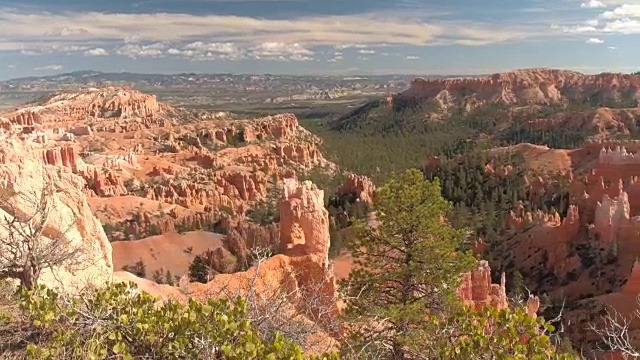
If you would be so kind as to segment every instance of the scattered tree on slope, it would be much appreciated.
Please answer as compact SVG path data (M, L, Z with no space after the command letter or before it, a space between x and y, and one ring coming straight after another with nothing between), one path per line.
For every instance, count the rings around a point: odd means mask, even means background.
M348 243L355 265L347 281L342 284L347 306L344 314L346 333L342 346L342 357L357 359L569 359L570 356L557 351L547 332L554 329L541 318L531 318L523 308L497 310L490 308L475 310L462 306L455 295L461 274L471 269L476 260L460 250L465 236L465 229L456 229L442 217L450 208L450 204L441 197L439 180L426 181L419 170L408 170L401 175L393 178L380 188L374 201L374 209L379 225L374 228L359 223L357 236Z
M408 170L379 189L374 205L380 227L372 228L361 223L358 236L350 242L349 248L354 259L355 268L344 285L347 305L345 315L349 332L344 351L361 356L372 356L373 352L390 359L409 359L419 346L416 340L427 332L434 331L433 324L428 318L429 314L437 314L447 309L452 302L460 274L471 269L474 262L473 257L457 250L465 237L465 231L453 228L441 218L451 205L440 195L439 181L427 182L419 170Z

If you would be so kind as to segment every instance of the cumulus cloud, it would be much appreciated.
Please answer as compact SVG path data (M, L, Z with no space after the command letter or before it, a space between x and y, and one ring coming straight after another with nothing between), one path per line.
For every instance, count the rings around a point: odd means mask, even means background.
M417 60L421 58L418 56L413 56L409 55L411 56L406 56L406 58L404 59L409 60Z
M601 32L612 33L619 33L627 35L632 34L640 34L640 20L625 19L608 22Z
M640 17L640 4L635 5L631 4L625 4L618 7L613 10L604 12L599 16L604 19L619 19L636 18Z
M363 54L375 54L376 52L375 50L363 49L361 50L359 50L358 53Z
M173 47L168 49L165 54L174 56L178 56L195 60L229 60L227 61L246 59L250 59L282 61L306 61L313 60L313 56L315 52L297 43L267 42L252 46L248 46L242 47L237 44L230 42L215 42L209 43L200 41L196 41L188 44L182 47Z
M105 56L109 55L107 51L105 49L101 48L96 48L85 51L84 54L86 56Z
M609 46L608 49L611 50L615 50L618 49L614 46Z
M304 47L297 43L291 44L276 42L266 42L250 49L252 57L256 59L278 60L283 61L291 60L296 61L305 61L313 59L314 52Z
M154 43L146 45L134 43L128 43L115 50L118 55L126 56L134 59L138 58L149 57L159 57L163 55L163 50L167 49L167 45L160 43Z
M45 65L47 66L43 66L34 68L34 70L39 71L55 71L60 70L64 67L61 65Z
M601 44L605 42L601 39L597 38L590 38L585 42L588 44Z
M237 60L246 58L245 51L239 48L236 44L229 42L223 42L225 43L218 42L208 43L200 41L196 41L185 46L183 50L170 49L169 54L182 56L192 58L198 60Z
M608 5L606 5L600 1L596 0L589 0L591 1L581 3L580 7L583 8L587 8L591 9L596 8L603 8L607 6Z
M557 24L551 28L560 29L565 33L574 34L596 34L603 33L629 35L632 34L640 34L640 0L603 0L600 2L604 5L614 7L610 10L604 11L595 18L589 19L578 24L559 26Z

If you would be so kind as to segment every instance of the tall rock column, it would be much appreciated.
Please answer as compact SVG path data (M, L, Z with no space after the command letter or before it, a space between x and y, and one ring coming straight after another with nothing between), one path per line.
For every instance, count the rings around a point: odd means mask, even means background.
M285 255L294 256L314 255L319 257L324 268L328 268L328 253L330 241L328 212L324 207L324 191L319 189L308 180L301 183L294 179L284 179L283 196L280 205L280 242L281 248Z
M505 285L505 277L503 272L501 279L501 284L491 284L491 270L487 261L482 260L478 262L477 267L469 273L463 274L461 286L457 289L457 294L463 302L471 306L478 308L488 305L500 310L507 307L507 303Z

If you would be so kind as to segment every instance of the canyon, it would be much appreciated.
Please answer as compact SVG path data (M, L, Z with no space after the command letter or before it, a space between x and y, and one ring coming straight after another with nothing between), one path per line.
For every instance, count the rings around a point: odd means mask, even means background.
M70 290L111 281L129 281L153 295L182 301L234 295L253 296L258 292L266 298L287 290L286 312L305 314L304 324L317 323L314 353L336 348L339 330L325 325L338 315L343 304L338 297L338 281L345 278L354 265L347 252L330 255L335 228L349 223L348 211L331 209L328 204L343 201L365 213L374 202L376 187L370 178L343 168L325 152L321 137L304 128L295 113L283 113L253 117L173 107L139 91L116 87L62 92L0 114L0 174L3 195L25 214L34 208L16 197L17 193L40 192L49 185L55 209L43 233L51 241L61 236L85 256L42 271L41 283ZM640 180L640 141L618 136L633 134L640 111L637 107L600 107L573 111L566 108L548 117L520 117L524 107L546 107L588 100L595 93L600 101L618 102L639 99L640 77L618 74L585 75L561 70L529 69L477 78L414 80L406 91L377 101L386 112L415 101L437 101L441 111L460 107L469 112L491 103L507 106L511 118L533 129L576 128L593 130L588 140L574 148L560 148L525 142L492 147L485 152L492 155L517 154L524 159L523 169L486 163L483 170L497 178L522 169L530 200L550 195L566 184L567 209L531 210L529 201L516 201L509 205L498 245L475 239L472 249L479 259L475 269L463 275L456 295L468 306L478 309L488 305L501 310L509 307L508 284L515 269L522 274L531 293L521 300L532 318L555 304L566 301L563 317L574 325L565 331L576 345L595 341L594 334L585 330L610 305L625 316L633 313L640 288ZM212 269L203 283L190 281L189 266L199 256L207 258ZM338 186L322 188L317 173L344 180ZM427 167L439 167L443 158L424 159ZM640 324L633 324L632 333L640 337ZM16 210L2 206L0 217ZM369 224L375 227L375 214L370 214ZM318 321L320 311L328 320Z

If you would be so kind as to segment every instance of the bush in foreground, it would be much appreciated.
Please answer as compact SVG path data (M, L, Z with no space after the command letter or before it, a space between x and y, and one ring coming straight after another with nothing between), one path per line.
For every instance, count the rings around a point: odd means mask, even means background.
M211 299L205 303L190 300L186 306L174 301L160 302L149 294L136 291L133 286L119 283L106 288L87 293L80 297L65 297L46 287L38 286L29 291L25 290L20 293L21 326L17 326L21 331L28 358L47 359L203 359L332 359L336 356L307 357L299 347L277 334L270 339L261 338L246 318L247 307L241 297L234 301Z

